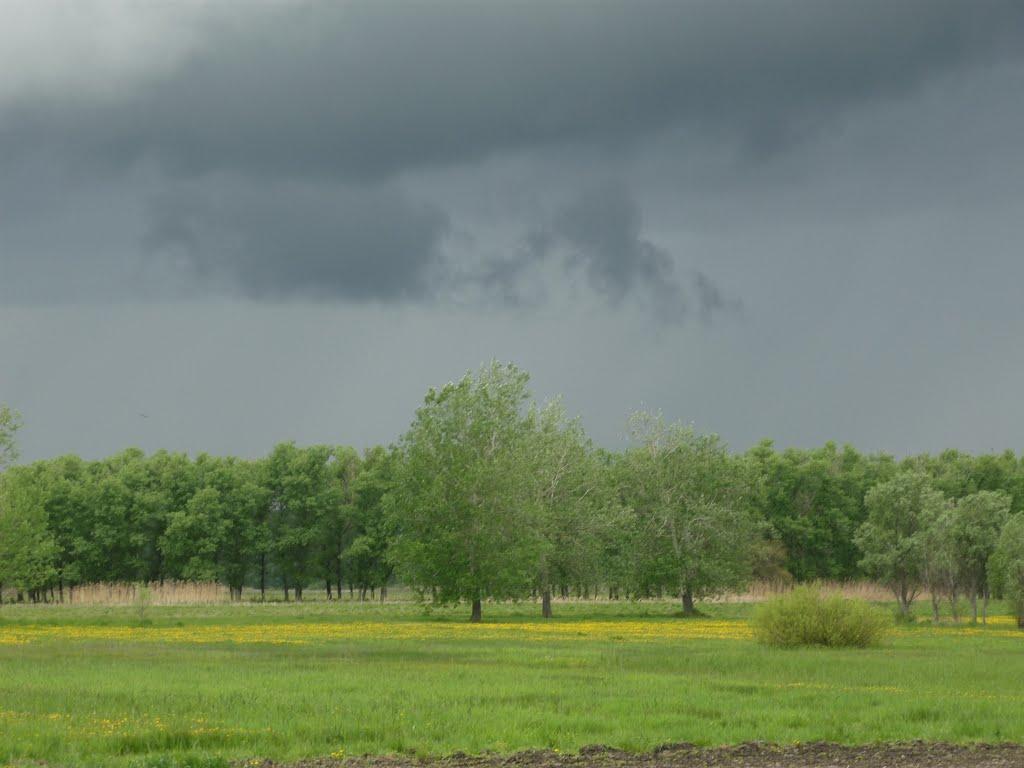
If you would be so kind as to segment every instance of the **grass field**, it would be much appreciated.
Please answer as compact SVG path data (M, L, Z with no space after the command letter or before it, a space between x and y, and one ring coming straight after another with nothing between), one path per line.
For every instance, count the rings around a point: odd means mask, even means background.
M1024 741L1024 637L1006 616L996 616L987 627L932 627L924 624L898 629L882 648L870 650L772 650L751 641L747 605L715 605L700 619L677 619L673 603L563 603L554 621L539 620L536 605L486 606L484 624L468 625L464 609L426 612L414 604L305 604L129 608L18 606L0 607L0 765L38 758L60 765L143 763L159 755L215 754L235 759L402 752L422 755L545 747L568 751L596 742L636 751L678 740L710 745L760 739L786 743L821 739L849 743L918 739L961 741Z

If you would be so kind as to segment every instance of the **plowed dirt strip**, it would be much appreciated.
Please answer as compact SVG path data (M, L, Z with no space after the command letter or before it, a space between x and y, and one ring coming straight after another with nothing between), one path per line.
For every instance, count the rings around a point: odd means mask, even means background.
M1024 767L1024 744L990 744L962 745L916 742L914 743L865 746L842 746L824 743L813 743L782 747L758 743L716 748L700 748L689 745L671 745L643 754L632 754L602 747L586 747L578 754L567 755L552 751L527 751L504 757L489 755L472 756L457 754L446 758L427 760L397 757L370 757L339 759L328 757L285 764L251 760L238 765L245 768L1020 768Z

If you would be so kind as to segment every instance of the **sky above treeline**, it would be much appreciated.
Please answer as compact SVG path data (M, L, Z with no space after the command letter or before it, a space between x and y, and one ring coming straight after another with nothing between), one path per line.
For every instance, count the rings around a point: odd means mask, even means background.
M629 411L643 406L721 435L738 451L767 436L781 446L815 446L829 439L889 452L1024 450L1024 3L1008 0L771 0L431 2L153 3L15 0L0 5L0 398L22 412L25 460L74 452L96 458L130 446L257 456L281 440L367 445L392 442L406 429L425 391L495 358L525 367L539 400L560 395L600 445L620 447Z

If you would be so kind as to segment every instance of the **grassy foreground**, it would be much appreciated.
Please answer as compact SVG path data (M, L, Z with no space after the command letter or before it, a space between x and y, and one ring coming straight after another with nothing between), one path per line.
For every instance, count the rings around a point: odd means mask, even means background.
M468 625L461 610L425 612L415 605L261 605L134 609L10 606L0 607L0 765L37 758L64 765L121 764L161 755L214 754L236 759L398 752L433 754L547 747L568 751L596 742L638 751L673 741L718 744L760 739L787 743L820 739L854 743L915 739L962 741L1024 741L1024 637L1005 616L997 616L987 628L918 626L897 630L880 650L772 650L751 641L744 606L713 606L707 619L674 618L674 604L559 604L559 617L546 623L535 617L536 605L487 606L483 625Z

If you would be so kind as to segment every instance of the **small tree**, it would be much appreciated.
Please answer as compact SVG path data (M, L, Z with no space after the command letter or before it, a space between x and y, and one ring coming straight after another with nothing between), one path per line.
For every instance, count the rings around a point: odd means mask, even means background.
M0 476L0 591L5 583L15 588L20 593L27 592L34 601L54 583L56 575L55 561L57 546L48 528L45 509L39 491L28 473L12 470Z
M988 563L988 572L989 582L993 591L1004 596L1012 604L1017 617L1018 626L1024 630L1024 513L1017 513L1006 523L1000 535L995 549Z
M218 489L214 487L205 487L198 490L183 508L172 513L164 535L161 540L161 549L176 573L185 579L197 581L215 581L220 576L219 555L228 530L226 506Z
M289 588L294 587L295 599L301 602L304 589L317 573L317 557L322 528L320 524L326 515L338 513L342 506L341 491L333 466L333 449L329 446L312 446L298 449L292 442L276 445L269 458L263 476L268 506L267 515L272 542L271 554L284 583L286 601Z
M627 500L635 513L635 538L633 545L641 580L647 585L670 589L679 596L684 615L695 614L694 600L744 586L750 581L754 551L763 528L752 511L748 495L750 484L747 472L749 465L741 459L733 459L717 435L700 435L680 424L666 425L660 416L639 411L631 418L631 436L639 446L629 451L621 467L623 481L628 484Z
M983 597L982 620L986 621L990 594L987 577L987 563L995 551L1000 534L1010 514L1011 498L1008 494L998 491L981 491L964 497L956 503L952 532L960 584L971 601L972 621L976 624L978 616L978 598Z
M954 620L957 620L957 597L960 578L954 533L955 517L953 508L945 506L932 511L937 514L934 518L927 521L921 533L923 550L922 581L929 591L933 615L933 622L938 623L940 619L940 606L943 595L949 598Z
M863 554L860 564L866 573L889 586L896 597L902 617L909 618L911 606L922 585L926 561L924 532L930 521L935 520L942 512L945 502L943 495L932 487L929 477L921 472L900 472L891 480L876 485L866 493L865 502L868 514L867 520L857 531L855 539Z
M318 556L319 574L325 585L328 599L332 598L332 585L337 587L337 598L341 599L343 566L343 558L347 549L358 534L358 516L355 504L355 489L362 467L362 459L354 448L339 446L334 449L330 463L336 489L335 504L322 506L317 522Z
M387 586L394 570L394 564L387 554L393 538L392 521L387 513L386 504L387 495L394 487L399 457L398 452L379 446L366 450L363 460L362 470L354 481L352 490L354 498L354 537L342 555L341 563L352 587L358 588L361 599L365 599L366 591L379 587L382 601L386 600Z
M538 539L536 571L536 586L541 595L543 618L552 617L551 596L554 584L594 584L600 578L604 545L611 527L615 525L614 506L589 442L578 419L568 419L560 402L555 401L540 409L530 409L528 428L528 449L522 454L527 464L521 470L529 481L528 503L533 520L532 525Z
M528 375L511 365L493 363L438 390L431 389L400 445L400 457L396 467L396 481L388 500L389 517L396 536L390 555L407 582L438 603L472 602L471 620L480 621L482 599L521 597L533 579L538 540L527 504L528 479L522 474L528 427L524 411L528 395Z
M15 440L16 433L21 426L20 415L6 405L0 404L0 473L17 459L19 454Z

